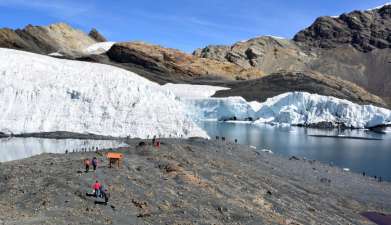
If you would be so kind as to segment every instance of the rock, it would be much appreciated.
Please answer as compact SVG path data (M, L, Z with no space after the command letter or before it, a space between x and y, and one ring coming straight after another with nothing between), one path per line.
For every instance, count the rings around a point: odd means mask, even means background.
M299 160L301 159L295 156L292 156L288 159L291 160Z
M322 183L330 184L331 182L331 180L327 178L321 178L320 181Z
M107 42L108 40L94 28L89 32L88 36L94 39L95 41L100 42Z
M141 209L146 209L148 205L147 202L143 201L139 201L134 199L132 199L132 203L137 207Z
M237 76L243 77L245 79L260 77L262 72L254 68L245 69L232 63L219 61L211 59L207 59L187 54L175 49L165 48L160 46L148 44L140 42L115 43L112 48L107 53L108 57L113 61L123 66L135 65L143 68L143 69L157 73L161 73L166 76L170 76L174 79L185 79L215 76L233 80Z
M325 48L335 48L341 45L349 44L360 51L367 52L377 49L391 48L391 41L390 37L391 29L391 5L386 5L381 8L367 11L355 11L343 14L336 18L332 17L320 17L308 28L295 35L294 40L300 44L306 46Z
M88 35L81 31L73 28L67 24L63 23L58 23L47 26L35 26L29 25L22 29L18 29L14 30L6 28L0 29L0 47L22 50L42 54L59 53L73 56L81 53L84 49L97 42L88 36Z

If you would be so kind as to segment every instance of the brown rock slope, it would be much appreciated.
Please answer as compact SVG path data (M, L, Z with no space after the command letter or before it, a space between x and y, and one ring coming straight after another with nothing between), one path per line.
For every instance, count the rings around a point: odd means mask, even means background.
M123 67L132 67L137 66L149 71L162 74L181 80L191 79L203 77L219 77L230 80L237 79L252 79L257 78L263 75L262 72L254 68L246 69L229 62L221 62L216 60L197 57L189 54L184 53L178 50L139 42L129 42L125 43L117 43L106 53L110 60L118 64Z
M196 50L193 54L201 57L214 59L224 62L231 62L246 68L251 67L256 68L266 73L272 73L281 70L295 71L300 70L314 70L326 75L336 76L353 82L388 101L389 105L391 105L391 23L391 5L387 5L377 9L365 11L355 11L351 13L344 14L337 18L331 17L320 17L308 28L298 33L293 40L287 40L270 37L262 37L243 42L239 42L231 46L209 46L203 49Z
M71 56L80 54L85 48L97 42L96 41L83 32L72 27L64 23L60 23L47 26L35 26L29 25L22 29L15 30L4 28L0 30L0 47L6 48L10 48L43 54L48 54L58 52L62 54Z
M269 74L281 70L302 70L307 67L305 64L309 58L293 41L274 37L265 36L255 38L245 41L238 42L230 46L219 45L215 46L211 45L203 49L198 49L192 54L204 58L209 58L224 62L231 62L244 68L256 68L262 71L266 74Z
M235 96L242 96L249 101L254 101L254 100L262 102L271 97L284 93L294 91L303 91L311 93L316 93L321 95L332 96L339 98L344 99L360 104L373 104L379 106L386 106L384 100L374 95L367 92L367 91L353 83L331 76L327 76L314 72L279 72L254 80L237 82L227 85L232 89L217 92L215 97Z

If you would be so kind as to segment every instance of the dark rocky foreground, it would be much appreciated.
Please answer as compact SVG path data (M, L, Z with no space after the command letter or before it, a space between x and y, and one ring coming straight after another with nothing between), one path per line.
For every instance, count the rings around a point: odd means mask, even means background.
M128 140L130 147L118 150L123 152L125 157L122 167L109 169L103 152L72 153L64 155L46 154L23 160L0 164L0 224L185 224L347 224L372 224L359 214L364 211L391 212L391 185L387 183L379 183L374 180L314 161L298 160L294 156L291 160L261 152L249 147L199 139L188 140L163 140L159 150L149 146L138 146L140 140ZM96 178L109 187L111 195L109 205L94 204L95 198L86 196ZM103 162L97 172L83 173L82 158L97 156Z

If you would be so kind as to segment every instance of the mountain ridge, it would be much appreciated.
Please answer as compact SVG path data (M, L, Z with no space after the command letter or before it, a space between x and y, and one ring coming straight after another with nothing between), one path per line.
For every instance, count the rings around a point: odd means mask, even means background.
M279 39L266 36L259 37L235 43L231 46L219 45L211 45L201 49L197 49L193 54L199 57L231 62L246 68L252 67L259 69L268 75L282 70L293 71L315 71L325 75L338 77L350 81L383 98L391 107L391 5L385 5L372 10L362 11L354 11L335 18L329 16L325 17L320 17L309 27L297 33L293 39ZM358 14L361 20L356 19Z
M175 83L215 84L222 86L238 86L231 84L237 81L239 86L246 83L239 80L254 80L254 84L259 84L258 89L268 89L258 81L267 75L275 76L276 84L268 84L276 89L264 90L263 93L281 90L295 91L294 88L302 87L301 91L316 92L310 85L301 86L311 76L310 82L320 89L321 94L337 97L346 95L333 84L337 81L331 77L337 77L341 83L351 82L363 88L360 92L364 96L377 96L366 98L370 101L362 101L358 95L353 95L349 97L352 101L362 104L372 103L376 105L391 107L391 79L390 75L391 67L391 50L388 42L391 37L390 28L386 25L391 23L391 5L386 5L372 10L345 13L337 17L320 17L309 27L301 31L291 40L269 36L257 37L230 45L211 45L204 48L195 50L192 55L174 49L141 42L128 42L114 43L110 49L97 53L86 53L85 49L97 43L108 44L107 39L94 29L88 34L77 30L64 23L50 25L46 27L34 26L28 26L22 30L0 29L0 47L13 48L44 54L56 53L53 56L112 65L137 73L153 81L163 84L170 82ZM282 79L287 74L306 74L297 77L296 82L289 87L281 82L293 82L293 79ZM351 93L355 93L358 89L352 85L347 85ZM62 35L55 36L61 28L66 32ZM357 40L351 37L363 37ZM262 93L257 89L253 93ZM269 96L262 94L259 98ZM378 96L384 99L379 101ZM359 16L360 20L354 19Z

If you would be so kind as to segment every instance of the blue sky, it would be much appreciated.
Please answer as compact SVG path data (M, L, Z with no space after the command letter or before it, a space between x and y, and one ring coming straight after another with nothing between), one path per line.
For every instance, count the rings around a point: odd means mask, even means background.
M39 25L46 25L58 22L65 22L77 28L88 31L94 26L109 39L115 41L140 40L178 49L190 52L197 48L212 44L231 44L238 41L261 35L271 35L291 38L298 31L308 26L319 16L330 15L330 16L352 11L356 9L361 10L375 7L387 3L385 0L299 0L215 0L115 0L108 1L96 0L0 0L0 27L21 28L28 24Z

